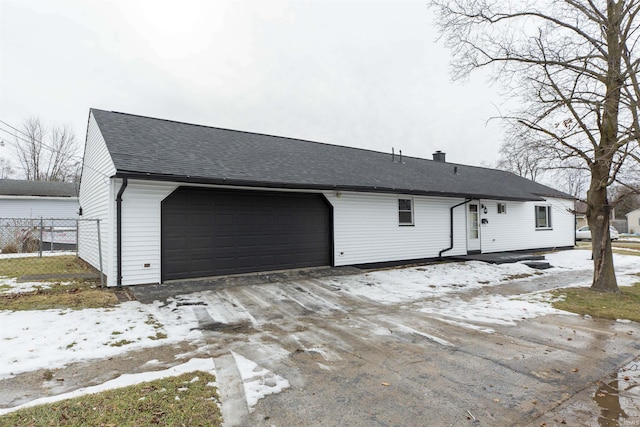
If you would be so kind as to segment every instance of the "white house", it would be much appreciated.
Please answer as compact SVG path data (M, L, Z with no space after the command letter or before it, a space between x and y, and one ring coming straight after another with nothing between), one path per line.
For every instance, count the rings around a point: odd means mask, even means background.
M47 250L75 248L76 238L76 231L67 229L75 227L75 221L59 221L78 218L79 207L76 183L0 179L0 251L11 250L18 248L24 249L25 239L30 236L19 231L41 223L41 219L45 219L47 230L44 234L38 236L45 244L41 249ZM53 226L57 226L54 231L49 228ZM65 225L61 227L56 225Z
M632 211L626 214L628 227L628 232L632 234L640 234L640 208Z
M65 218L77 218L79 205L76 184L72 183L2 179L0 179L0 218Z
M445 162L445 154L437 151L432 160L267 135L203 126L94 109L90 110L80 193L83 217L101 219L103 265L109 286L167 282L180 279L305 267L357 265L405 262L480 253L574 246L574 202L569 195L506 172ZM80 242L80 256L97 267L98 253L95 242Z

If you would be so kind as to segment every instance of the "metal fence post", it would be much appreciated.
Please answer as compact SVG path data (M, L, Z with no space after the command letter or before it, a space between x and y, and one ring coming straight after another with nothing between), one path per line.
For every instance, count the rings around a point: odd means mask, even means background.
M100 228L100 221L99 217L96 221L97 230L98 246L99 263L100 267L100 274L101 288L104 288L104 277L102 259L101 237Z
M78 219L75 220L76 226L76 257L79 257L79 241L80 227L79 225L80 223Z
M39 240L39 257L42 258L43 246L43 219L44 218L40 217L40 221Z

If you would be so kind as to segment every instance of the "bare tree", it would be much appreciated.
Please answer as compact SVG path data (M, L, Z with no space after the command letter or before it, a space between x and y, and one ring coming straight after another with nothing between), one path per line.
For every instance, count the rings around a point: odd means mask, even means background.
M437 24L453 54L452 69L455 77L464 77L476 69L490 67L495 82L502 82L511 96L519 98L518 108L504 118L514 125L535 136L555 162L575 158L589 171L590 181L587 193L587 219L592 232L594 271L592 289L605 292L619 292L614 269L609 231L610 206L606 189L615 182L621 183L620 171L625 164L639 161L638 138L640 131L640 83L638 79L640 60L638 53L640 0L513 0L430 0L437 13Z
M588 188L589 188L589 171L576 159L571 159L562 167L555 168L549 171L550 178L547 181L555 183L557 188L571 195L578 200L585 201Z
M15 172L9 160L4 158L0 158L0 179L6 179L11 177Z
M500 157L496 165L497 168L509 171L531 180L536 181L549 169L549 162L545 152L539 146L529 133L524 133L517 127L511 127L500 149Z
M75 159L77 147L74 134L70 127L65 125L48 129L43 126L38 118L30 118L25 122L21 131L16 134L16 152L26 180L49 181L69 181L75 179L77 162Z

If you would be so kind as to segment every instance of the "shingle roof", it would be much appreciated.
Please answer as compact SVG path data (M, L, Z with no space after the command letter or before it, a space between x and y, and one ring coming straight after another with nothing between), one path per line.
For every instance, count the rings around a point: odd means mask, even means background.
M516 200L541 200L541 196L572 198L567 194L528 180L506 171L442 162L405 156L400 164L397 153L394 162L391 154L289 138L203 126L121 113L92 109L92 113L106 142L119 176L204 183L281 188L296 188L350 190Z
M52 197L77 197L76 184L72 183L62 182L36 181L22 180L0 179L0 196L29 196Z

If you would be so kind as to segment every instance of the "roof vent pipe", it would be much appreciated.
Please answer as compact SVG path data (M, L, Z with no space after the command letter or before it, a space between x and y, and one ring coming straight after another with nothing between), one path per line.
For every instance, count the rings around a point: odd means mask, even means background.
M400 160L401 165L403 163L402 158L402 150L399 150Z
M446 153L443 152L439 150L436 151L436 152L432 154L434 162L435 161L442 162L446 162L445 157L446 159Z
M395 162L395 156L394 147L392 147L392 162L396 163Z

